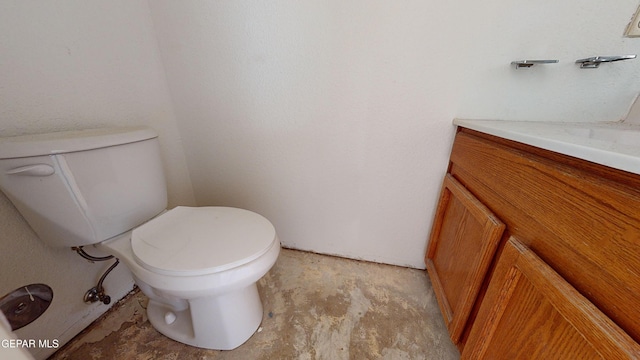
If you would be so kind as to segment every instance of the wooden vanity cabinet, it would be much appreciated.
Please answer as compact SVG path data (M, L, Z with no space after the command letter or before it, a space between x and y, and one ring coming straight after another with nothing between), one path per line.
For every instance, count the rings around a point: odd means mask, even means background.
M476 286L482 278L480 286L463 326L450 328L450 335L463 354L470 354L466 346L473 343L472 348L477 349L479 331L493 323L495 333L518 326L519 316L503 316L500 322L492 322L488 315L498 298L493 290L503 277L498 265L505 254L514 253L508 239L513 238L581 296L607 319L629 336L634 344L640 343L640 176L512 141L462 128L457 134L451 154L447 178L451 178L505 225L504 233L490 259L488 269L477 268L481 272L471 276ZM444 222L443 214L438 209L430 242L434 241L433 234L440 225L438 245L462 243L454 234L466 225L454 221ZM469 285L460 279L435 276L429 271L436 293L449 287L467 290ZM472 265L466 254L461 255L454 249L446 253L436 254L442 263L454 262L458 259ZM533 311L524 316L535 324L542 324L551 313ZM514 337L513 342L505 341L490 342L492 351L505 351L519 340ZM575 332L558 345L569 351L581 351L583 347L572 349ZM546 336L550 344L561 336L550 329ZM523 326L522 331L544 331L545 328ZM559 322L568 320L559 308L554 307L558 315ZM428 269L432 244L430 243L425 262ZM489 255L479 252L477 260ZM547 296L539 293L536 302ZM445 319L449 324L449 315L443 310ZM629 358L640 357L635 351ZM534 308L538 302L527 305ZM521 291L534 291L529 287ZM514 330L504 333L514 335ZM514 300L513 304L523 303Z
M444 181L437 210L436 221L432 229L429 245L425 258L426 265L437 299L451 338L454 343L458 342L471 312L504 229L505 225L498 219L457 181L451 175L447 175Z
M512 237L506 244L499 261L467 343L462 354L462 359L489 359L494 360L531 359L632 359L640 355L640 346L615 324L530 250L516 239Z

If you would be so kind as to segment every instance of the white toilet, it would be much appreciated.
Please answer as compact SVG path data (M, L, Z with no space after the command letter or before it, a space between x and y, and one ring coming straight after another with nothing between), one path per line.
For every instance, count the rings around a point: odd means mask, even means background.
M149 321L161 333L180 342L202 348L225 350L236 348L250 338L260 325L263 313L256 282L268 272L278 257L280 246L274 227L267 219L251 211L225 207L179 207L166 211L167 202L166 187L156 132L147 127L73 131L4 138L0 139L0 187L24 217L42 241L51 246L62 247L94 245L101 250L118 258L130 269L138 286L150 298L147 310Z

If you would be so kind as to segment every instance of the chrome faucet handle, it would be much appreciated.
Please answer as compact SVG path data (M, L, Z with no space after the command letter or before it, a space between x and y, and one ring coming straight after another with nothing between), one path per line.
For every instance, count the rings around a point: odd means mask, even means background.
M575 61L575 63L579 63L581 68L598 68L601 63L608 62L612 62L624 60L635 59L637 55L632 54L630 55L604 56L598 56L581 59Z
M560 61L558 60L520 60L518 61L512 61L511 64L516 66L514 67L517 69L523 68L527 68L531 67L536 64L548 64L557 63Z

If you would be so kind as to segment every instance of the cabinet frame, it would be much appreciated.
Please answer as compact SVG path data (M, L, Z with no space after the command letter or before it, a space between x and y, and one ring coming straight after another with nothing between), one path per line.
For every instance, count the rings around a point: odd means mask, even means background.
M640 343L640 282L637 270L640 264L640 175L624 172L523 144L462 128L458 133L450 157L449 172L507 225L507 232L525 245L636 341ZM462 342L467 336L473 322L470 318ZM480 306L479 301L472 312L477 313ZM509 240L503 236L501 247ZM481 294L486 291L487 280Z

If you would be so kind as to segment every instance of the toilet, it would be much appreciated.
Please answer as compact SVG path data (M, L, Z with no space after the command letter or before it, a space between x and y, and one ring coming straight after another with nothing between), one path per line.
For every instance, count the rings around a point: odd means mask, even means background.
M167 196L157 132L147 127L133 127L71 131L0 138L0 188L16 207L43 242L53 247L73 247L93 245L101 251L115 256L129 268L137 285L149 299L147 310L149 321L159 332L172 339L190 345L207 349L230 350L240 346L253 335L261 323L263 311L256 284L273 266L279 255L280 243L273 225L265 218L251 211L228 207L177 207L167 210Z

